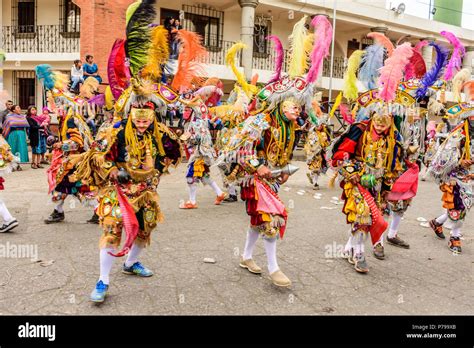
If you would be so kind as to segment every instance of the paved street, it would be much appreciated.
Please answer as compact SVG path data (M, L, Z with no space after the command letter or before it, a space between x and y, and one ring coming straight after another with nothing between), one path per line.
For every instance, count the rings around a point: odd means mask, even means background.
M37 245L39 263L26 258L5 257L0 259L0 314L92 314L97 315L118 314L291 314L315 315L338 314L474 314L474 308L474 213L469 214L464 228L463 255L455 256L447 249L447 242L436 239L431 229L420 226L419 217L430 219L441 212L439 189L433 182L421 182L418 195L401 224L401 237L410 243L411 249L407 250L386 246L387 260L379 261L367 252L370 271L367 275L357 274L346 260L338 258L337 252L346 242L348 230L340 206L331 202L331 197L340 197L340 189L327 189L327 176L321 180L321 199L315 199L306 179L304 162L295 162L301 169L289 181L280 196L290 208L289 224L285 237L278 245L279 265L294 283L290 289L275 288L267 278L266 263L262 240L258 242L254 258L265 270L262 276L253 275L238 266L238 259L244 244L248 219L242 202L214 207L214 193L207 187L200 187L198 194L199 210L183 211L178 209L179 201L187 197L183 164L169 176L162 178L159 190L165 220L154 233L151 247L144 252L141 261L156 274L146 280L120 273L121 260L117 260L112 272L109 296L103 305L98 306L89 302L88 297L98 277L99 269L98 254L99 226L84 223L93 213L70 198L65 204L66 221L55 225L45 225L43 221L54 208L48 197L45 170L34 170L24 164L24 172L15 172L6 178L5 189L0 195L21 225L12 233L0 234L0 245ZM214 258L216 263L203 263L204 258ZM366 250L371 250L367 240Z

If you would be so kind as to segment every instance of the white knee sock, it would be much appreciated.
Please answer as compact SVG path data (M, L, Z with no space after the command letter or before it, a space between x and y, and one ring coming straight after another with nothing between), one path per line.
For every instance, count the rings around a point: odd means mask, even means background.
M98 200L94 200L93 206L94 210L98 208L99 204L99 201Z
M138 261L138 257L141 252L141 251L145 248L136 244L138 243L134 243L132 247L127 256L127 261L126 259L125 266L127 267L131 267L132 265Z
M236 187L234 185L230 185L228 189L228 191L229 195L236 196L237 194Z
M391 220L389 229L388 233L388 237L390 238L394 238L397 234L400 223L403 215L391 212L390 214L391 216Z
M256 228L250 227L249 228L247 232L247 237L246 241L243 255L242 255L244 260L252 259L254 247L259 237L259 233Z
M188 184L189 194L189 199L192 204L196 203L197 186L194 182L193 184Z
M439 217L435 219L437 223L442 224L444 224L448 218L448 214L446 213L443 214L439 216Z
M63 206L65 202L65 200L60 200L56 206L55 209L58 213L63 213L64 211Z
M279 268L277 261L276 252L277 243L277 238L267 239L269 238L264 238L264 243L265 251L267 256L268 268L269 273L271 274L280 269Z
M109 284L109 276L113 265L116 258L108 253L109 251L114 253L117 251L113 248L104 248L100 250L100 276L99 280L100 280L105 284Z
M453 228L452 227L451 234L450 232L451 237L459 237L457 238L461 237L462 233L461 235L461 226L457 226Z
M317 183L319 176L318 174L313 174L311 175L312 181L312 183L313 185Z
M360 231L357 231L353 234L351 243L354 250L354 255L363 254L364 252L364 232Z
M10 213L5 204L1 199L0 202L0 215L3 219L6 224L14 219L12 215Z
M222 190L220 188L216 183L216 182L209 178L207 182L208 182L208 183L218 196L222 194Z

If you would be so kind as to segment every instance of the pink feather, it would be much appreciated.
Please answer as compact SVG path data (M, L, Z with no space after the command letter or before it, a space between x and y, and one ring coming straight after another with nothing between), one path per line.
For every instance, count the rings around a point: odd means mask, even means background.
M409 61L409 62L406 67L405 74L405 80L408 80L414 78L421 78L426 72L426 65L424 60L421 54L417 51L415 46L415 48L411 49L413 50L413 54Z
M314 31L315 38L311 55L311 66L308 72L306 79L307 83L313 83L318 77L323 65L323 61L329 54L329 48L331 44L333 30L331 24L325 16L319 15L313 18L311 24L315 29L315 33Z
M398 46L393 52L392 56L386 60L384 66L380 70L380 76L378 82L380 87L382 88L379 94L379 97L386 102L390 102L394 100L396 96L396 91L405 71L406 66L413 54L413 50L410 43L408 42Z
M392 54L394 50L394 46L393 44L388 37L387 37L382 33L376 32L372 32L368 34L367 33L367 37L372 39L377 43L382 45L386 48L388 57L390 57Z
M422 48L428 45L430 43L426 40L423 40L419 42L415 45L414 50L420 53L421 53Z
M445 81L451 80L456 72L461 69L461 65L462 61L461 60L465 53L465 48L459 40L453 33L446 31L441 31L440 34L446 38L450 43L453 47L453 51L450 59L446 67L444 78Z
M273 41L276 55L275 56L275 71L270 80L269 83L271 83L279 80L281 75L282 68L284 56L284 52L282 44L280 39L275 35L271 35L267 37L267 39Z
M345 122L349 124L349 125L355 122L351 114L347 105L341 103L339 106L339 110Z

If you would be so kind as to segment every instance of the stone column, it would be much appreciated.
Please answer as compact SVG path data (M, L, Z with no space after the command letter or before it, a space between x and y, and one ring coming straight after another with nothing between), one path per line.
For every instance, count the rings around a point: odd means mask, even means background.
M3 40L3 9L1 4L0 7L0 93L3 89L3 68L4 54L6 53L3 48L4 47ZM5 107L2 105L0 105L1 108Z
M248 47L242 51L242 65L244 69L244 73L247 80L251 80L252 76L253 48L254 21L255 13L255 8L258 6L259 2L258 0L238 0L239 4L241 8L241 41Z
M462 63L462 68L465 68L470 69L472 76L474 73L474 46L465 46L466 52L463 58Z
M426 65L426 66L427 71L431 67L433 58L433 47L429 45L427 45L422 48L422 55ZM420 41L426 40L426 41L430 42L435 40L435 38L433 37L424 37L426 38L421 38Z

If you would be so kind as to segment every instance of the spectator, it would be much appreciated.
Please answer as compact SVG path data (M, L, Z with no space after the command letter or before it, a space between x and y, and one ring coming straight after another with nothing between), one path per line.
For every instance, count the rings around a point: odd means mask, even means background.
M26 118L29 124L29 129L28 136L30 141L30 145L32 149L32 160L31 167L34 169L43 168L40 163L41 157L46 151L46 138L44 132L44 124L42 123L39 115L37 115L37 110L35 106L30 106L27 111Z
M101 82L102 84L102 78L99 76L98 71L98 67L96 63L94 63L94 57L91 55L86 55L85 60L86 58L86 62L83 66L84 74L85 78L87 78L91 76L97 79L100 85Z
M79 60L75 60L73 65L71 69L71 78L72 84L70 90L71 92L75 93L79 90L81 85L84 81L84 71L82 66L82 62Z
M7 141L11 148L12 153L16 156L20 158L20 163L26 163L29 161L26 131L29 127L29 124L24 114L23 116L21 112L21 107L18 105L13 105L10 109L10 113L6 117L3 126L3 136ZM22 171L20 165L17 170Z
M178 59L179 53L179 41L177 38L177 34L178 30L182 29L182 27L180 24L180 20L178 19L174 19L174 21L171 26L171 35L170 33L171 39L171 59Z
M11 100L7 100L5 104L6 108L6 109L0 112L0 129L2 129L2 127L5 117L10 113L10 109L13 105L13 101Z

